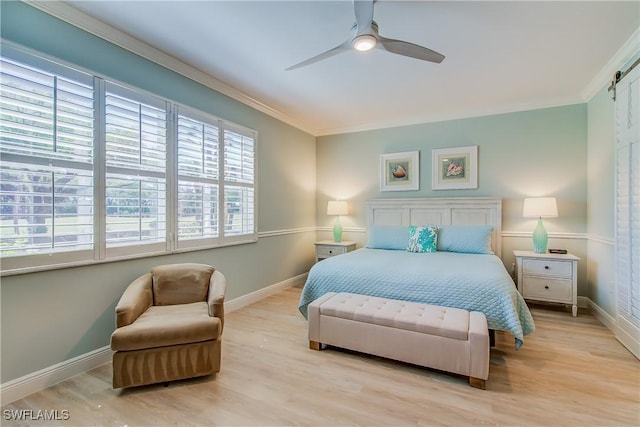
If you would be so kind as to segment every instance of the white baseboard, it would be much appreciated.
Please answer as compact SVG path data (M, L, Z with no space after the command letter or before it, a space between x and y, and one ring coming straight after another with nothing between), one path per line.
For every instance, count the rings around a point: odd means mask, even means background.
M636 358L640 359L640 335L638 327L627 319L619 315L616 320L616 337L620 343L628 349Z
M112 360L112 352L109 345L84 354L10 381L0 384L0 401L2 406L18 400L84 372L88 371ZM307 272L259 290L225 302L225 312L232 312L288 288L305 283Z
M615 333L616 329L616 323L614 317L612 316L594 302L587 297L579 297L579 299L584 299L586 305L591 311L591 313L609 329Z
M225 303L225 312L231 312L251 304L259 301L269 296L277 293L283 290L300 284L304 284L308 273L305 273L286 280L239 297Z
M95 350L21 377L7 382L0 385L1 393L0 401L3 406L10 403L63 381L68 379L78 374L88 371L112 360L112 352L109 345Z
M588 297L578 296L577 299L577 306L580 308L589 308L589 299Z
M612 316L587 297L584 297L593 315L599 320L609 329L612 331L618 341L632 354L637 358L640 359L640 342L637 336L626 331L624 327L620 327L614 316Z

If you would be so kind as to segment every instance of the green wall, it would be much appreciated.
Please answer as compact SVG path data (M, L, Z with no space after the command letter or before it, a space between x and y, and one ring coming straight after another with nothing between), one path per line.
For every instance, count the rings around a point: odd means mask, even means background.
M258 232L267 234L256 243L180 254L3 277L0 287L1 309L1 383L12 380L108 345L114 326L114 307L126 285L156 264L190 261L211 264L224 273L228 281L227 301L305 273L314 261L313 243L315 239L315 198L316 178L316 138L245 105L48 15L23 3L2 1L0 29L2 38L88 69L93 72L203 110L222 118L258 131Z
M550 234L549 247L567 248L582 259L586 256L587 172L587 104L567 106L361 132L320 137L317 146L318 191L317 196L317 224L325 229L320 238L329 238L333 218L326 216L326 201L337 198L349 200L351 214L342 218L346 240L354 240L364 245L367 236L363 231L366 223L364 202L370 199L394 197L444 197L495 196L503 199L503 260L509 271L514 260L512 250L517 249L532 250L530 234L535 227L536 220L522 218L522 205L524 197L537 196L555 196L558 202L559 218L545 220L545 227ZM478 190L431 190L431 149L464 146L478 145ZM381 154L420 150L420 191L379 192L379 158ZM579 295L586 295L586 263L579 263Z
M615 254L614 237L615 202L614 185L615 176L614 103L605 86L588 102L588 203L587 228L590 238L588 244L588 295L591 300L610 315L615 316L614 256Z

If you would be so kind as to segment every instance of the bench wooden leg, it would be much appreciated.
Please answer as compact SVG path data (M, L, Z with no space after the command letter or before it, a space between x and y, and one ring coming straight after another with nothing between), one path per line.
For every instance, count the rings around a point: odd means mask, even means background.
M486 380L473 377L469 377L469 382L470 386L481 389L486 389Z
M309 341L309 348L313 350L317 350L317 351L321 350L321 345L319 342L313 341Z

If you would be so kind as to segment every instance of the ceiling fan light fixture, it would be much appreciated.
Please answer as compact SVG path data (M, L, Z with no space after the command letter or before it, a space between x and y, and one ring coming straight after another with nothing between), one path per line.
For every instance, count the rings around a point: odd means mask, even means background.
M354 39L353 44L354 49L361 51L367 51L373 49L376 45L377 41L374 36L365 34L357 37Z
M354 10L356 21L351 28L350 37L340 44L331 49L303 61L290 67L286 68L287 71L303 67L351 49L364 52L376 48L378 48L390 53L425 61L437 63L441 63L444 60L445 56L433 50L417 45L413 43L400 40L388 39L379 35L379 28L377 23L373 20L374 4L375 0L353 0Z

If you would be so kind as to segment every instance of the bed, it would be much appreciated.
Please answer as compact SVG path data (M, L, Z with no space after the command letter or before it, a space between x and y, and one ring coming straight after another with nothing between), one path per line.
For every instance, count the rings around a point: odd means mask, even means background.
M501 199L481 197L474 198L382 199L367 202L368 241L366 247L316 263L311 269L300 297L299 310L306 317L308 304L328 292L346 292L460 308L485 313L490 329L506 331L514 336L516 349L524 343L524 336L534 331L535 326L529 310L501 261ZM430 225L439 232L437 251L428 253L406 251L410 225Z

